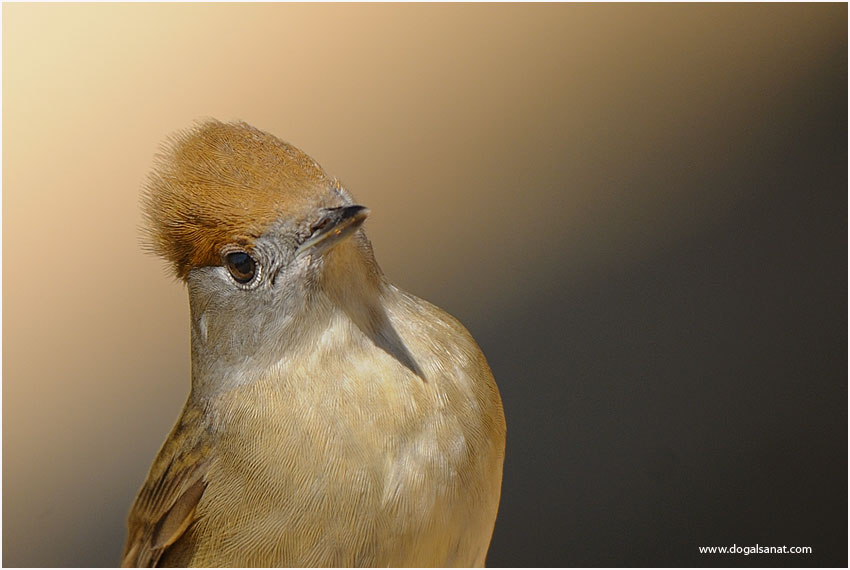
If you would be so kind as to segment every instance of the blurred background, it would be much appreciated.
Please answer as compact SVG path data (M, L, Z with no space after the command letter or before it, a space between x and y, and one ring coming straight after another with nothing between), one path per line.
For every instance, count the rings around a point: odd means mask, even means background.
M847 4L359 5L7 4L2 5L3 123L2 205L3 553L4 566L113 566L120 560L128 508L189 389L188 307L185 288L139 248L139 190L162 139L200 118L243 119L306 150L372 209L366 228L385 273L398 285L446 309L467 325L487 355L501 389L508 419L508 445L501 507L488 560L489 566L847 566ZM812 546L810 555L699 555L698 545Z

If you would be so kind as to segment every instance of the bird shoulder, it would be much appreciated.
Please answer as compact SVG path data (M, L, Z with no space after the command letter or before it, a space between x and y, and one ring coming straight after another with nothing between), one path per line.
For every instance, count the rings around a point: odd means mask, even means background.
M196 508L207 486L206 478L209 456L209 444L200 419L200 410L194 410L187 405L156 458L144 483L131 509L128 521L128 537L122 558L122 567L155 567L167 549L179 539L194 520Z

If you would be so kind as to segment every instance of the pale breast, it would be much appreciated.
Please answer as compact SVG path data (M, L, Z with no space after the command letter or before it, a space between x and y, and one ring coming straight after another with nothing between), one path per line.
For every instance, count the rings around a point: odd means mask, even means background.
M349 338L345 351L320 341L314 351L296 361L283 360L261 379L222 396L216 403L220 411L218 453L210 468L210 484L198 508L199 520L190 533L197 547L192 563L226 560L242 566L246 561L287 566L469 566L482 564L492 532L499 496L505 429L500 407L469 386L492 381L492 376L473 359L461 364L446 364L441 348L413 341L407 342L426 378L419 377L385 350L357 337L356 331L331 331L328 338Z

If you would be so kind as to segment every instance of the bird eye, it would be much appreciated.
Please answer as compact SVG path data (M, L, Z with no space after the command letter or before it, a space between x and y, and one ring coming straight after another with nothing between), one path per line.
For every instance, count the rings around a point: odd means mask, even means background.
M225 257L225 263L228 270L232 276L238 283L245 284L251 281L254 277L256 273L256 263L252 257L243 251L236 251L227 254Z

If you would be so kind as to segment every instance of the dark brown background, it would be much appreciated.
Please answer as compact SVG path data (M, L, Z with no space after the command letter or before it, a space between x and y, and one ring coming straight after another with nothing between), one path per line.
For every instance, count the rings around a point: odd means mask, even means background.
M367 228L384 271L399 285L449 310L467 325L489 357L506 405L509 431L503 498L489 565L847 565L847 5L91 5L3 5L3 564L8 565L114 565L119 558L128 506L188 389L188 320L185 290L138 247L138 191L161 139L198 118L244 119L305 149L373 210ZM698 545L811 545L809 556L699 556Z

